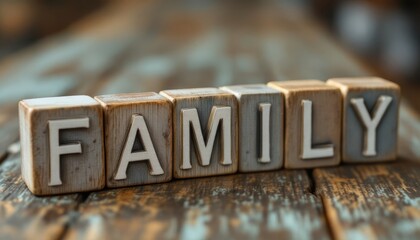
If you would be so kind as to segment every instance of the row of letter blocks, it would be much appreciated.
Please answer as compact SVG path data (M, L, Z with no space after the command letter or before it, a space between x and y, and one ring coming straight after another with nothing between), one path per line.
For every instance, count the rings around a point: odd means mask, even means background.
M272 82L268 84L229 86L220 88L206 88L163 91L159 93L141 93L108 95L92 98L88 96L73 96L22 100L19 105L22 158L22 177L31 191L37 195L47 195L98 190L107 187L111 188L171 181L172 178L189 178L229 174L237 172L253 172L275 170L283 167L288 169L309 168L338 165L340 163L388 161L396 159L398 112L400 91L397 84L378 78L347 79L330 79L327 83L315 80Z

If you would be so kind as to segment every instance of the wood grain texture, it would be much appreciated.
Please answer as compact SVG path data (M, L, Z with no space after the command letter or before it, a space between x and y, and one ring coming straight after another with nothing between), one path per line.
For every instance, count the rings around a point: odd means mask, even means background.
M222 87L221 89L229 92L235 95L238 100L238 119L239 169L240 172L251 172L272 170L279 169L283 166L284 124L284 96L280 91L270 88L263 84L250 84L248 85L237 85ZM262 121L262 113L260 109L260 104L266 104L270 104L268 123L268 137L269 141L263 144ZM263 154L263 145L269 145L268 156L271 162L258 162Z
M319 199L309 192L311 187L306 171L277 171L264 173L242 174L196 179L178 180L167 183L121 189L115 189L93 193L88 198L79 208L81 215L76 223L70 226L66 239L117 239L123 236L135 239L274 239L282 238L293 239L329 239L325 221Z
M397 155L397 142L400 94L400 89L397 84L378 78L337 78L328 80L327 84L340 88L343 98L342 149L342 162L369 162L392 161L396 159ZM366 131L364 126L351 103L352 99L362 98L371 118L373 119L373 112L376 107L380 96L391 97L391 101L379 123L376 128L375 135L375 156L365 156L363 152L367 140L365 136Z
M172 129L172 104L170 101L158 94L149 92L150 93L104 95L95 97L101 104L104 109L104 117L105 125L104 130L105 134L106 158L106 175L107 187L118 187L151 183L164 182L168 181L172 179L172 152L173 148ZM150 168L149 163L145 161L129 163L127 170L127 179L123 180L115 180L115 176L132 122L132 115L141 115L144 119L155 151L160 165L164 172L163 174L154 176L150 174ZM134 151L143 151L142 146L134 142Z
M74 212L82 199L82 195L78 194L64 195L45 198L34 196L27 187L20 176L20 153L9 155L5 161L0 166L0 239L33 239L34 237L42 239L57 239L64 234L68 224L74 220Z
M291 4L280 4L276 1L249 1L242 3L223 1L201 1L192 5L190 1L149 1L114 1L107 7L61 34L46 40L0 63L0 98L13 99L0 106L0 132L9 124L17 124L16 102L22 98L36 97L45 94L53 95L84 94L95 95L109 93L152 91L173 88L198 87L253 83L264 83L269 80L306 79L310 78L325 79L340 76L358 76L381 75L373 72L336 43L320 25L295 2ZM17 171L6 171L9 198L13 198L15 213L1 219L5 224L0 224L0 238L9 239L11 230L17 238L39 236L43 239L80 236L101 236L103 230L108 238L138 238L142 226L135 221L146 213L135 206L145 198L152 204L155 199L147 198L148 194L154 197L152 187L161 185L103 191L91 194L88 201L80 211L75 207L84 198L78 197L65 200L74 210L68 211L54 205L54 201L61 197L37 198L30 194L22 181L15 182L21 172ZM399 131L399 156L420 162L420 117L402 100ZM258 181L250 181L238 180L247 183L246 189L255 189L247 199L237 197L242 202L230 201L239 206L242 214L232 220L234 227L236 219L247 223L234 228L242 238L253 238L247 229L256 229L253 224L260 215L252 214L260 209L268 209L263 215L264 222L273 208L263 199L248 213L250 201L263 192ZM308 231L301 227L311 210L307 205L300 205L288 214L283 213L279 216L303 213L297 217L285 217L282 226L297 239L302 239ZM195 203L194 208L182 208L173 218L177 229L191 229L201 205ZM169 211L175 211L170 204L162 204L157 208L149 208L158 220L152 221L150 225L159 226ZM18 136L16 125L9 136L0 135L0 149L7 149ZM189 194L199 195L207 184L206 179L189 180L197 185ZM290 200L284 192L285 198L279 198L277 204L287 208L302 200ZM326 228L335 228L331 225L315 224L324 235L328 234ZM72 223L67 232L63 227L72 219L79 219L76 229ZM8 159L2 164L19 164L19 157ZM150 236L156 236L161 228L152 226ZM174 194L168 190L168 194L162 193L161 199L166 199ZM189 221L178 221L179 216L188 216ZM145 189L149 191L137 190L135 197L131 198L133 189ZM299 171L303 179L308 179L307 172ZM121 208L114 204L116 200L124 203ZM364 208L366 214L375 214L368 208ZM394 202L390 201L381 206L385 208ZM298 191L302 187L294 185L293 191ZM54 235L47 229L58 229ZM323 214L322 208L317 208L317 213ZM189 197L189 202L195 201L196 197ZM350 191L341 198L350 196ZM109 194L114 200L104 197ZM294 175L296 171L285 171ZM220 221L231 222L228 214L227 220ZM397 225L399 217L394 217ZM218 215L211 215L214 220ZM114 234L109 229L121 234ZM221 176L212 179L226 178ZM28 198L20 197L28 194ZM50 212L54 213L50 219Z
M19 115L21 134L22 168L22 177L31 191L37 195L47 195L89 191L101 189L105 186L105 170L103 136L103 123L102 108L99 103L92 98L87 96L70 96L66 97L61 97L43 98L22 100L19 105ZM61 177L61 184L50 186L52 162L52 158L50 152L55 151L51 145L51 120L81 119L88 118L88 128L71 127L73 129L64 129L57 132L58 136L57 145L65 145L79 143L81 150L81 154L69 154L58 156L59 162L59 169Z
M365 239L371 238L380 239L413 239L418 238L420 231L420 195L419 188L420 182L419 178L420 170L419 164L405 161L399 161L394 163L361 165L345 165L333 168L315 169L313 173L318 195L322 198L328 221L331 226L333 237L337 239L354 239L358 238Z
M216 88L197 88L193 89L164 90L161 94L169 99L173 104L173 126L174 150L173 154L174 168L174 178L180 178L197 177L228 174L237 172L238 166L238 105L235 96L231 94ZM223 165L220 163L224 149L222 147L222 139L221 128L223 123L218 126L216 136L212 150L209 166L202 166L198 161L198 156L196 148L197 143L192 140L193 136L189 136L191 139L189 149L192 169L182 169L183 160L182 152L184 147L182 137L182 125L181 110L186 109L197 109L200 124L205 142L209 134L206 130L212 110L216 106L224 106L230 108L231 116L230 128L231 148L231 164Z
M299 81L270 82L268 85L281 91L285 96L285 157L285 168L309 168L338 165L341 159L341 131L342 97L338 88L326 85L325 83L315 80L303 80ZM302 125L303 118L302 109L302 100L307 100L312 101L312 137L311 141L314 148L321 144L332 144L334 152L333 156L329 157L309 159L302 159L302 142L303 144Z

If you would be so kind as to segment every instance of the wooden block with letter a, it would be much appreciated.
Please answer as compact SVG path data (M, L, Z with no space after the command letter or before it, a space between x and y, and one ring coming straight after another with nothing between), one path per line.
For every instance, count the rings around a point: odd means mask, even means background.
M315 80L302 80L299 81L270 82L268 85L281 91L285 96L285 156L285 168L309 168L338 165L341 158L341 129L342 99L341 93L339 89L328 85L321 81Z
M262 84L253 84L251 85L241 85L222 87L221 89L232 93L237 97L239 104L239 111L238 115L239 119L238 135L239 149L239 172L250 172L272 170L281 168L283 164L283 137L284 99L283 94L279 91Z
M46 195L79 192L102 189L105 185L105 169L104 158L102 109L99 103L89 96L68 96L22 100L19 104L20 133L22 160L22 177L31 192L37 195Z
M117 94L110 95L96 96L95 99L99 101L104 108L106 156L106 179L107 187L118 187L170 181L172 177L172 106L171 102L162 96L156 93L147 93Z
M174 149L174 178L180 178L199 177L234 173L238 170L237 135L237 101L234 95L216 88L197 88L195 89L190 89L170 90L162 91L161 94L173 102Z
M398 114L400 94L400 90L398 85L380 78L373 78L340 78L328 80L327 84L341 88L343 96L343 138L342 136L343 149L342 156L343 162L366 162L389 161L396 159L397 153Z

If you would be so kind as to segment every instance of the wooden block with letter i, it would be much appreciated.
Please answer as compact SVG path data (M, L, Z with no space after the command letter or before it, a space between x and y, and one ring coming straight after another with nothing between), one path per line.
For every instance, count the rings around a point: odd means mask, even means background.
M106 177L107 187L119 187L171 181L172 175L172 106L171 102L162 96L156 93L147 93L117 94L110 95L96 96L95 99L99 101L104 109L105 128L104 126L106 150Z
M161 94L169 99L173 104L174 147L174 178L180 178L199 177L234 173L238 170L237 137L237 101L234 95L216 88L197 88L195 89L190 89L170 90L162 91Z
M309 168L338 165L341 158L341 141L340 143L341 133L342 95L339 89L328 85L321 81L315 80L303 80L299 81L270 82L268 85L281 91L285 96L285 144L284 149L285 153L284 158L285 164L285 168Z
M342 156L343 162L366 162L389 161L395 160L397 155L398 110L399 108L400 90L398 85L380 78L373 78L340 78L328 80L327 84L340 88L343 95L343 138L342 136L343 149Z
M105 169L104 158L102 109L99 103L89 96L68 96L22 100L19 104L20 135L22 162L22 177L31 192L37 195L47 195L89 191L102 189L105 185Z
M251 85L240 85L223 87L220 89L230 92L236 96L239 102L239 110L238 117L239 125L238 129L239 155L239 172L251 172L272 170L281 168L283 164L283 137L284 98L283 94L279 91L262 84L253 84Z

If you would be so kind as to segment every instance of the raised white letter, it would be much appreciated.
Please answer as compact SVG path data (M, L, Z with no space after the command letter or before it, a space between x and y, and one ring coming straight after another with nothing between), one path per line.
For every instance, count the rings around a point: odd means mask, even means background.
M260 132L261 130L260 137L261 135L260 142L260 147L261 155L258 159L258 162L263 163L268 163L271 161L270 156L270 114L271 104L269 103L262 103L260 104L259 105L259 109L261 116L261 127Z
M319 148L312 147L312 101L306 100L302 100L303 116L303 121L302 141L303 139L302 159L308 159L321 158L332 157L334 154L334 150L332 144L321 145L317 147Z
M363 156L376 156L376 129L392 99L392 97L388 96L380 96L378 99L373 111L373 119L372 119L365 106L363 98L357 98L351 99L351 103L353 106L359 118L363 124L365 128L365 134Z
M205 166L209 165L217 130L220 122L222 122L221 150L223 154L221 157L221 164L226 165L232 164L231 155L231 107L219 107L213 106L208 122L207 129L207 139L206 143L203 136L199 119L197 109L181 109L182 133L182 141L183 145L182 158L182 164L181 169L191 169L190 148L190 130L192 127L196 146L198 160L200 165Z
M120 160L118 169L114 179L117 180L122 180L127 178L126 172L129 163L136 161L149 161L150 175L160 175L165 174L160 164L153 145L150 136L147 126L142 115L132 115L132 123L128 135ZM139 133L145 150L140 152L132 152L132 148L135 141L136 135L138 131Z
M85 128L89 128L89 118L81 118L77 119L53 120L48 121L49 130L50 160L50 177L48 185L53 186L62 185L60 173L60 155L70 154L77 153L82 153L82 150L80 142L75 144L60 145L59 140L59 131L63 129Z

